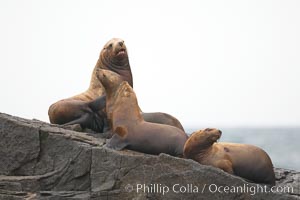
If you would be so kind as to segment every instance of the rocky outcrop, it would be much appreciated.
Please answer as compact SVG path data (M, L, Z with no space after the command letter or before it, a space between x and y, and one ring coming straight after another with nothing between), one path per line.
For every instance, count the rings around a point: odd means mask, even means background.
M201 165L191 160L178 158L163 154L157 156L149 155L127 150L121 151L115 151L104 147L105 140L97 135L70 130L36 120L28 120L0 113L0 199L41 199L45 200L70 199L191 199L299 199L300 172L276 168L277 188L280 192L285 188L285 193L264 192L263 189L269 190L271 188L250 183L238 177L230 175L216 168ZM80 131L80 127L72 127L72 128Z

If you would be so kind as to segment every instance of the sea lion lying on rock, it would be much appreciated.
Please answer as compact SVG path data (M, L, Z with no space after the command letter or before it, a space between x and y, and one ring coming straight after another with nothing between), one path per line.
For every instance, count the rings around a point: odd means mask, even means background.
M265 151L255 146L246 144L226 143L221 142L216 144L216 142L221 136L222 131L215 129L209 129L201 130L197 131L192 134L185 144L184 149L184 157L192 159L204 165L210 165L221 169L231 174L234 174L257 183L263 183L273 185L275 185L275 176L272 162L270 158Z
M175 156L183 156L183 147L188 137L181 129L168 125L146 122L143 118L139 108L136 96L132 88L128 83L124 81L116 87L108 89L105 84L103 84L107 91L107 95L111 97L107 99L108 113L109 118L111 121L113 136L107 143L107 147L117 150L121 150L125 148L145 153L158 155L156 154L164 153ZM102 75L102 79L105 79L105 75Z

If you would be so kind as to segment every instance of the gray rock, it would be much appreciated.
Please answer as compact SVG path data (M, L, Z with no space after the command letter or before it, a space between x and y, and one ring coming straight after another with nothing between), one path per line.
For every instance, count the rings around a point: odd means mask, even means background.
M300 173L293 170L289 170L280 168L275 168L276 184L278 186L282 187L286 187L293 188L293 191L290 192L290 194L300 196Z
M24 123L23 120L18 120L18 118L10 118L9 116L3 115L3 118L1 115L0 128L0 133L1 137L0 144L0 159L1 157L0 165L0 174L5 175L17 174L19 169L25 165L29 162L37 158L39 154L40 145L39 138L39 129L36 124L32 124Z
M76 126L72 127L64 127L50 124L36 120L28 120L0 113L0 199L8 200L29 199L55 200L67 199L177 199L300 199L299 183L300 173L295 171L275 168L278 189L289 187L293 189L284 193L273 193L257 192L253 189L264 189L265 186L247 182L239 177L233 176L213 167L201 165L195 161L173 157L165 154L154 156L127 150L121 151L115 151L104 147L105 141L101 136L93 137L90 133L78 132L83 130ZM214 191L217 186L223 190L219 192ZM232 191L225 192L226 187ZM233 193L233 189L240 190ZM247 188L249 191L240 191Z

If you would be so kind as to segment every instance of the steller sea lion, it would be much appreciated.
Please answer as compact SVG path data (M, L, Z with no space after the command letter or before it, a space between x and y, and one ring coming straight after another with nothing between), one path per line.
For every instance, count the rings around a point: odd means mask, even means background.
M113 71L119 74L122 79L128 81L131 86L133 85L132 75L127 52L127 49L122 39L113 38L104 45L104 47L100 53L100 55L92 74L89 88L84 92L75 96L65 99L59 101L55 103L50 106L48 112L49 118L51 123L58 124L79 124L84 127L92 129L98 132L103 132L106 116L103 110L105 107L105 96L104 98L105 91L101 83L97 78L96 74L99 69L105 69Z
M139 108L136 96L131 86L125 81L112 91L112 98L107 98L107 104L111 107L109 112L113 135L111 139L107 142L106 146L118 150L125 148L149 154L156 154L164 153L175 156L183 156L183 147L188 137L183 131L176 127L162 124L146 122L143 118ZM103 87L106 87L105 83Z
M105 88L106 92L106 111L108 119L109 122L111 118L109 113L111 113L110 104L113 102L112 99L118 86L124 81L121 76L111 71L107 70L99 70L97 74L99 74L97 76L99 80ZM179 120L172 116L168 114L160 112L148 113L143 113L140 108L139 108L144 120L148 122L170 125L170 126L174 126L184 131L183 127L179 121Z
M221 136L222 131L215 129L207 128L207 129L194 132L189 138L186 142L184 148L184 157L192 159L204 165L210 165L221 169L231 174L239 176L257 183L262 183L266 184L275 185L275 176L272 162L270 158L266 152L259 148L255 146L246 144L228 143L222 143L224 142L216 143L216 142Z
M105 103L106 99L105 95L105 91L101 83L97 77L97 71L101 69L109 70L116 73L122 81L125 80L133 87L133 80L126 46L123 39L113 38L104 45L92 74L89 88L85 92L69 98L58 101L50 106L48 112L49 118L51 123L56 124L70 125L75 124L79 124L84 128L89 128L97 132L103 132L109 128L106 122ZM168 124L179 127L183 130L183 128L179 121L174 117L164 113L143 113L143 115L147 121L152 121L156 123Z

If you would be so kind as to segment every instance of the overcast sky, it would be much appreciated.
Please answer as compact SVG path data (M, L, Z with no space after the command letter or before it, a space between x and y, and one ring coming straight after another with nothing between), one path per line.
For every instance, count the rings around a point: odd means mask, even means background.
M0 4L0 22L1 26L0 37L0 86L1 92L0 111L17 116L48 121L48 107L55 102L82 92L88 87L91 74L103 46L110 38L117 37L124 39L128 49L130 62L134 80L134 87L141 109L146 112L159 111L169 113L177 117L185 127L260 126L291 126L300 125L300 1L253 0L247 1L173 1L130 1L80 1L2 0Z

